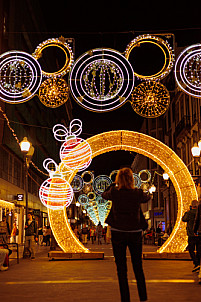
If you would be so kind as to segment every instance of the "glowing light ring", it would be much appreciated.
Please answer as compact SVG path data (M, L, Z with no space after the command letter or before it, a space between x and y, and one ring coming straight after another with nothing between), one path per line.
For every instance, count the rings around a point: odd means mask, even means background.
M101 195L106 189L107 187L111 185L112 181L111 178L105 175L100 175L96 177L93 182L93 186L94 190L97 195Z
M33 54L33 57L37 60L42 56L42 52L45 48L50 47L57 47L61 49L64 52L66 60L64 65L61 69L57 71L52 73L48 72L42 71L43 76L48 77L61 77L65 75L70 69L74 60L74 56L71 47L66 43L64 38L62 37L58 38L54 38L46 40L39 44L35 50Z
M89 203L89 199L87 195L86 194L83 194L79 195L78 199L79 203L83 206L85 206Z
M160 165L169 176L175 188L178 202L178 210L176 223L172 232L168 239L158 250L159 253L166 252L183 252L185 249L188 243L186 231L186 224L182 222L182 216L189 208L191 201L198 198L197 192L192 178L187 168L181 159L177 156L175 152L161 142L147 135L130 131L121 130L117 131L106 132L92 137L87 140L91 147L93 158L104 153L119 150L131 151L134 152L139 153L150 158ZM66 211L55 211L48 209L48 214L52 230L59 245L64 251L89 252L77 239L70 227ZM66 179L70 183L77 171L76 169L74 172L67 174ZM66 169L65 165L61 163L58 168L65 173Z
M75 62L71 70L69 81L71 92L77 103L86 109L97 112L111 111L123 105L129 96L134 86L134 72L131 65L122 54L114 50L105 48L101 48L97 49L94 49L85 53L79 58ZM111 79L108 74L110 69L112 74ZM106 76L108 80L110 78L107 83Z
M68 100L69 96L69 88L65 80L63 79L53 78L49 78L44 81L41 85L39 89L39 98L42 103L47 107L56 108L62 105Z
M71 183L71 186L74 192L78 192L81 191L84 185L84 183L83 179L80 175L76 174L73 179Z
M134 173L133 172L134 181L134 185L135 187L140 188L141 186L141 180L138 174Z
M88 193L87 196L89 200L90 201L91 201L95 200L96 196L94 192L92 191Z
M184 92L194 97L200 98L201 94L201 44L196 44L190 46L186 48L181 52L176 61L175 66L175 78L178 85Z
M118 174L118 170L113 170L110 174L109 176L113 183L115 180L113 182L112 178L114 174L116 179L117 172ZM116 175L115 175L115 174L116 174Z
M71 203L73 199L73 192L72 188L68 182L61 178L55 176L52 178L50 178L44 181L41 186L39 190L39 195L40 199L44 206L53 210L60 210L64 208L64 207L68 207Z
M174 65L174 54L173 50L167 41L164 40L159 37L151 35L147 34L149 35L141 35L137 37L128 44L125 51L125 56L129 61L129 58L130 54L133 49L133 48L141 46L139 45L145 43L150 43L155 45L159 47L163 53L164 55L164 64L160 71L159 71L155 74L148 76L142 75L135 72L134 73L137 78L145 80L156 80L161 79L165 77L169 74L172 69Z
M32 98L40 86L42 79L42 73L41 68L38 62L29 54L25 52L19 51L11 51L3 53L0 57L0 98L2 101L15 104L20 103L27 101Z
M158 82L148 81L145 82L140 84L136 87L132 93L131 98L131 104L134 111L138 114L144 117L149 118L155 118L164 114L168 107L169 107L170 101L170 95L168 91L165 86Z
M89 184L93 182L94 178L94 174L90 171L84 171L81 175L82 178L84 183L87 184ZM89 175L91 177L89 181L87 181L84 179L85 175Z
M145 169L146 170L141 170L138 174L138 175L140 178L142 183L146 183L151 181L151 174L149 170ZM147 179L146 180L142 180L141 175L144 173L148 174L147 175Z

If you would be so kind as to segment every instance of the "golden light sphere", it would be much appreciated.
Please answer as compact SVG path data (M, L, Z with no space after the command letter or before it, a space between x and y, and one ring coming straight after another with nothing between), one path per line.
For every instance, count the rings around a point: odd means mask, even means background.
M68 100L69 96L69 88L65 80L64 79L56 78L47 78L41 85L39 91L39 98L42 103L46 106L49 107L54 108L58 107L62 105Z

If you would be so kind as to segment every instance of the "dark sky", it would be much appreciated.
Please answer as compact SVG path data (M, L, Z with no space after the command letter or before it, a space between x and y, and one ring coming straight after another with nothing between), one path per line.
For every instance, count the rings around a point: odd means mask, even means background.
M156 5L156 1L133 1L129 0L119 1L70 1L61 1L51 2L44 0L39 2L42 8L47 29L47 34L49 38L62 36L67 37L73 37L75 40L75 60L85 52L93 48L104 47L115 49L123 53L128 43L135 37L141 34L152 33L174 33L176 43L180 46L185 46L200 42L201 38L201 31L200 10L196 9L194 5L188 6L182 2L182 5L178 7L179 1L176 9L170 6L168 2L160 2L160 7ZM132 130L138 131L144 119L136 114L129 103L124 104L120 109L106 113L96 113L88 111L77 104L71 96L73 111L73 117L82 119L83 125L83 133L81 137L85 138L105 131L121 129ZM97 170L97 174L103 174L114 169L118 169L122 164L131 164L133 160L134 156L128 152L112 152L109 156L95 159L92 164L91 169Z

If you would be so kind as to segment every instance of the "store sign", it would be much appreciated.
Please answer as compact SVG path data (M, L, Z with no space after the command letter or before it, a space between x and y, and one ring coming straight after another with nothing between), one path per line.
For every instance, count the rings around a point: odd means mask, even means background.
M33 215L36 216L40 216L40 209L34 209L33 211Z
M17 201L24 201L24 194L17 194Z

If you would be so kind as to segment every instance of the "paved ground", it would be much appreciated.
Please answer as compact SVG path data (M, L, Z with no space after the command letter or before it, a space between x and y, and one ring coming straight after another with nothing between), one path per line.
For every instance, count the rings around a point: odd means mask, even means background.
M35 261L25 259L21 259L18 265L15 260L11 262L9 270L4 272L0 272L0 301L7 302L14 302L58 301L79 302L77 301L92 302L116 302L120 301L116 269L112 252L111 245L104 245L100 246L94 245L93 250L100 250L105 252L105 260L53 261L49 261L47 257L48 247L40 247ZM192 264L190 261L150 260L144 260L144 269L147 283L148 297L150 302L161 301L165 302L168 301L196 302L201 301L201 285L198 284L198 278L196 273L192 273ZM128 271L132 301L139 301L135 280L131 266L130 258L128 255ZM144 251L150 251L155 250L155 247L144 246ZM91 248L92 244L87 246Z

